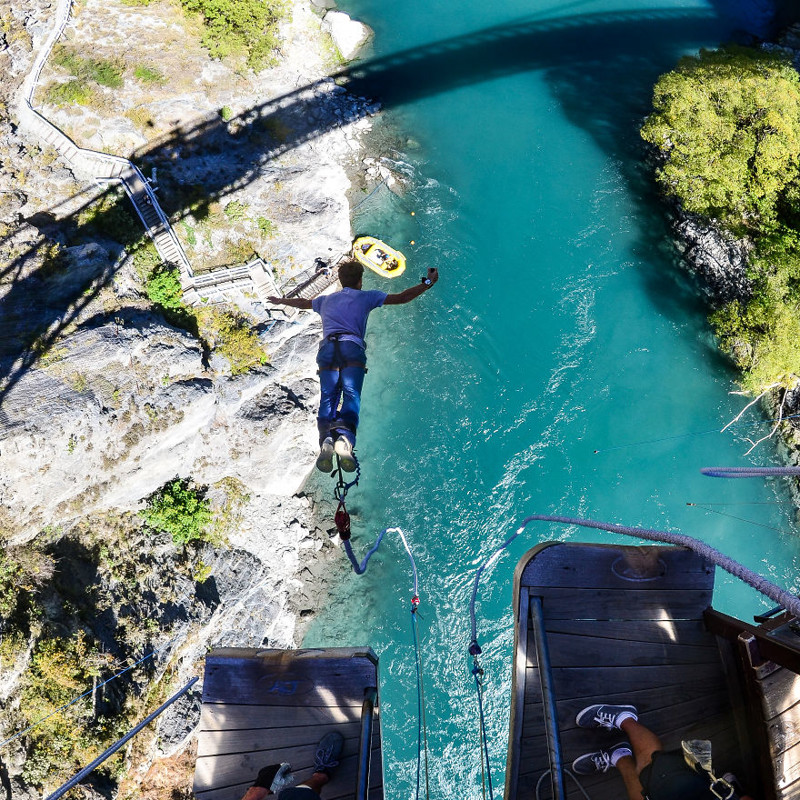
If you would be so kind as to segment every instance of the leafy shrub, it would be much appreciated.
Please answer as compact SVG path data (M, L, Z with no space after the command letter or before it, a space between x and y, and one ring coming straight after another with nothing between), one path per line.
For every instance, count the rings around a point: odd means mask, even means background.
M165 76L158 68L144 64L138 65L134 68L134 77L140 82L146 84L163 84L165 81Z
M95 719L91 694L57 713L60 708L91 688L93 681L111 661L110 655L99 653L95 645L88 641L82 630L70 638L44 637L37 642L30 665L23 678L21 708L27 724L42 721L26 735L26 743L30 751L23 768L23 776L27 782L36 785L61 783L81 766L94 758L104 749L106 739L113 734L106 720Z
M661 77L654 88L653 111L641 130L642 137L660 150L666 160L657 173L657 180L667 193L676 197L687 211L722 220L735 229L748 229L771 224L775 219L782 196L797 178L800 155L800 78L784 55L757 49L731 46L717 51L701 51L700 55L686 57L680 61L676 70Z
M642 127L642 137L660 150L665 160L655 176L665 192L677 198L685 210L716 219L736 235L746 234L753 245L748 271L752 294L715 311L709 318L723 346L743 372L742 387L757 395L772 387L794 387L800 375L800 188L800 78L783 55L756 49L730 47L682 59L675 71L661 77L654 90L654 111Z
M112 88L119 88L123 86L124 82L123 74L124 68L121 61L87 57L81 55L74 49L63 45L54 49L51 60L77 78L84 81L92 81L100 85Z
M199 312L200 331L209 348L217 352L229 361L232 375L242 374L253 368L268 363L268 356L259 343L258 338L249 321L242 315L211 308Z
M80 80L71 80L65 83L51 83L47 88L45 92L45 102L51 105L61 106L68 105L88 105L94 99L94 95L90 87Z
M178 268L173 265L159 264L151 273L146 282L146 292L149 300L155 305L163 309L175 310L184 308L182 292Z
M53 574L54 564L52 558L43 553L38 549L29 545L25 547L11 547L3 546L0 550L0 618L7 621L14 616L19 606L36 590L49 581Z
M84 239L109 238L132 250L141 245L144 235L139 222L135 216L127 196L121 193L109 192L81 211L77 217L77 236Z
M233 118L233 113L230 107L226 105L221 108L219 112L220 116L222 120L228 122Z
M238 53L246 54L248 66L256 70L268 65L273 59L273 54L279 45L276 36L277 25L285 14L284 0L182 0L183 7L188 11L198 13L205 23L206 31L201 41L213 58L221 58Z
M176 478L163 486L147 499L147 506L140 514L151 528L171 534L174 544L183 544L196 540L203 540L207 538L206 528L212 519L209 500L205 498L205 487L193 487L188 480Z

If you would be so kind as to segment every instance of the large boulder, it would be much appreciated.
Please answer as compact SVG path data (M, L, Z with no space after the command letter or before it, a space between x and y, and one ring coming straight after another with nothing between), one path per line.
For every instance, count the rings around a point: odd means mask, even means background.
M329 32L334 43L340 53L345 60L353 59L372 34L371 29L362 23L351 19L347 14L332 9L325 14L322 24L323 29Z

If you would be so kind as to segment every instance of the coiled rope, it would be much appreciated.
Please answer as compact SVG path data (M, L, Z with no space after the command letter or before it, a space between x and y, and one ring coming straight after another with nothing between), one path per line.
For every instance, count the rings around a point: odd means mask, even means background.
M496 548L477 571L469 604L471 635L468 651L473 658L472 674L475 678L482 739L482 768L488 775L489 798L493 798L488 748L486 737L482 695L482 682L480 678L483 674L478 658L482 651L477 640L477 627L475 605L481 575L518 536L523 533L530 522L539 521L597 529L657 542L685 547L739 579L780 605L796 617L800 617L800 599L702 541L684 534L618 525L586 519L557 515L543 515L535 514L525 518L515 532ZM757 474L800 474L800 468L756 468ZM746 477L738 468L734 468L736 477ZM714 468L715 471L725 472L725 468ZM762 469L769 469L769 473L763 473ZM791 473L782 470L796 470Z

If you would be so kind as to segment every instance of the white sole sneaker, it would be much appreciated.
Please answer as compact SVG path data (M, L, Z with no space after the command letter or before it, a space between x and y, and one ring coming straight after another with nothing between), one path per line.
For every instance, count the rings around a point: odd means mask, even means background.
M334 446L334 450L338 458L342 469L347 472L354 472L356 469L356 462L352 450L352 446L348 440L341 437L336 440Z
M332 439L328 436L323 442L320 449L320 452L316 461L316 466L320 471L327 472L331 472L333 468L333 462L334 444Z

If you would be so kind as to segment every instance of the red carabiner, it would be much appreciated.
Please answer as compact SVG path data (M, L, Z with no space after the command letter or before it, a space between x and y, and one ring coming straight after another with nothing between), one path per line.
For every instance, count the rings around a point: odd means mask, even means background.
M335 516L335 524L340 537L343 540L349 540L351 536L350 523L350 516L346 509L343 501L340 501Z

